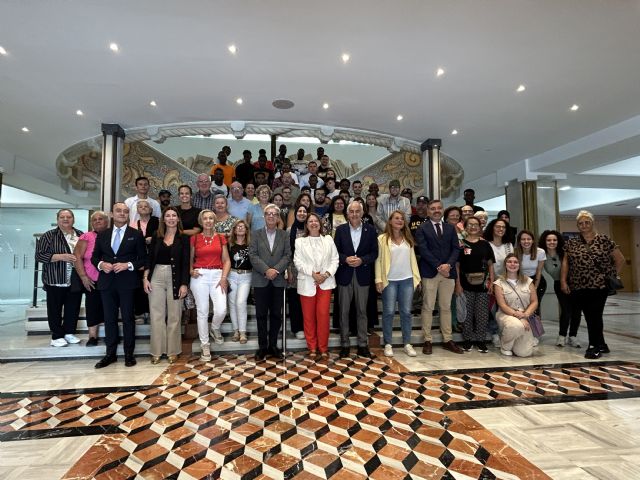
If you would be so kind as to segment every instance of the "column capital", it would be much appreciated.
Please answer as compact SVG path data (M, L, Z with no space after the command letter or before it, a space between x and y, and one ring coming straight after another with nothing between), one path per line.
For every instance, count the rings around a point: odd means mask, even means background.
M103 123L101 126L101 130L103 134L108 135L112 135L116 137L124 139L125 137L125 132L119 124L107 124Z
M442 144L442 140L440 139L431 138L424 141L421 145L421 152L435 148L440 149Z

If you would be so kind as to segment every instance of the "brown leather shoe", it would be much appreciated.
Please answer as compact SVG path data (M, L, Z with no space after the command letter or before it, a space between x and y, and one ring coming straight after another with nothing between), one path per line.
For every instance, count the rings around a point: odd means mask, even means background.
M432 343L429 341L425 341L422 349L422 353L427 355L431 355L432 353Z
M451 340L443 344L443 348L457 354L462 354L465 352L460 347Z

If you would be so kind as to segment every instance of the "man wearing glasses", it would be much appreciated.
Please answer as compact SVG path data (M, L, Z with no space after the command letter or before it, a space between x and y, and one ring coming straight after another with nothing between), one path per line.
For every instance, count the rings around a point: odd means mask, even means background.
M238 181L234 181L230 186L231 197L228 201L228 205L227 209L230 215L246 221L249 207L252 202L243 196L244 190L241 183Z
M197 190L192 199L192 206L202 210L206 209L213 210L213 201L214 197L211 192L210 188L212 183L208 174L201 174L197 176L196 185Z

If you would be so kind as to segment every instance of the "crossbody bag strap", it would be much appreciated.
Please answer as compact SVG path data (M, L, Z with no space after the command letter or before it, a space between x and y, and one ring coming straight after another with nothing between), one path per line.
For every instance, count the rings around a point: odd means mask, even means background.
M519 300L524 310L522 311L526 310L526 308L522 299L518 293L508 281L505 281L505 282L509 287L515 293Z

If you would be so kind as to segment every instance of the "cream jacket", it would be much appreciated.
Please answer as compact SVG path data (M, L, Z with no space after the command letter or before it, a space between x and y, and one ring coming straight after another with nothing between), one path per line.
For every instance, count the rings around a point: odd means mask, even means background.
M329 235L321 235L321 242L317 242L308 237L301 237L296 239L295 243L294 264L298 272L297 281L297 291L299 295L308 296L314 296L316 293L316 286L311 273L318 272L322 273L327 272L331 275L319 287L324 290L330 290L336 288L335 274L338 267L339 259L338 253L333 238ZM321 245L318 249L318 243Z
M375 264L375 283L383 283L383 289L389 284L387 277L390 267L390 261L391 255L386 233L382 234L378 236L378 242L379 252ZM410 263L413 279L414 290L421 282L420 274L415 254L415 249L410 247Z

